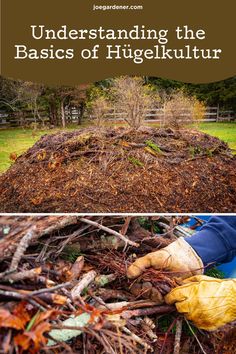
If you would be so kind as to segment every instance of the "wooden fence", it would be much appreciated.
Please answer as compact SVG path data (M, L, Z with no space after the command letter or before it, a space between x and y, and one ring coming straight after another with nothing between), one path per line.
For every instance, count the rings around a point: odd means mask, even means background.
M208 122L232 121L236 120L236 115L234 111L232 110L224 111L219 109L219 107L212 107L208 106L205 110L203 118L201 121ZM165 119L165 112L164 107L161 107L157 108L147 109L146 120L148 122L157 122L164 123ZM126 117L125 116L123 112L115 108L110 110L109 110L105 117L109 120L120 121L124 121ZM93 116L89 115L89 118L94 118ZM184 109L182 114L183 116L184 114Z
M49 125L49 119L47 111L40 111L41 121L35 120L31 111L13 112L0 111L0 128L14 127L25 126L34 126L34 124L42 124L43 121L47 125ZM208 122L232 121L236 120L236 115L233 110L224 111L219 109L219 107L206 107L204 117L202 121ZM153 108L147 110L146 119L147 122L164 122L165 115L164 108L160 107L161 108ZM79 110L75 107L66 107L65 112L66 120L71 123L78 122L79 116ZM114 109L108 111L106 118L110 120L119 121L124 121L125 119L124 113L114 108ZM93 118L92 116L85 112L85 116L88 118Z
M26 111L18 111L8 112L1 110L0 111L0 128L17 127L23 126L26 127L34 126L32 125L36 124L40 124L44 123L45 125L49 123L49 119L47 111L43 110L40 110L39 113L41 118L40 122L38 118L34 118L32 111L24 110Z

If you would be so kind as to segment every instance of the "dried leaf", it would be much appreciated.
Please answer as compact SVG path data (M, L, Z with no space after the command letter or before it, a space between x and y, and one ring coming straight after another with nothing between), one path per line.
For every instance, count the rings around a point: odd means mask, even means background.
M42 161L45 160L46 156L46 151L45 150L41 150L37 155L37 157L38 161Z
M14 315L21 319L22 323L24 323L24 326L29 322L31 317L29 313L29 309L28 311L27 306L28 304L26 302L22 301L15 307L13 311L13 315Z
M15 336L14 341L15 345L16 345L22 348L22 350L29 350L32 345L32 349L29 351L32 353L37 353L39 349L47 343L47 339L44 335L44 333L49 331L51 329L51 325L47 322L43 322L41 323L40 323L30 331L29 332L25 331L23 334L19 334Z
M14 315L10 313L10 311L4 309L0 309L0 327L5 327L17 329L17 330L24 329L24 324L25 326L24 318L23 320L17 316Z
M11 152L13 153L10 153L9 157L11 161L16 161L17 157L18 157L16 152Z
M41 312L38 317L37 317L35 322L32 328L33 328L37 327L40 323L48 319L55 318L55 316L60 312L54 309L52 309L44 312Z
M71 269L71 273L72 279L77 279L79 276L84 266L84 258L83 256L79 256L74 263Z
M72 338L76 337L82 333L82 331L78 329L79 330L65 329L54 329L48 334L57 341L66 341ZM89 324L90 316L91 315L87 313L83 313L78 316L69 318L61 323L65 326L79 327L81 328ZM56 343L52 340L49 340L48 342L48 346L52 346Z

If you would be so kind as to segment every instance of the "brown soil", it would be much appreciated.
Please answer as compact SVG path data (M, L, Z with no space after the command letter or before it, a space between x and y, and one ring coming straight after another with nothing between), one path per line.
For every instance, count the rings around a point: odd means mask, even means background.
M134 133L123 128L98 131L93 128L76 131L43 136L34 146L16 160L13 166L4 174L0 178L0 212L118 212L236 212L236 158L232 156L227 144L214 137L192 130L174 131L170 129L162 129L144 128Z

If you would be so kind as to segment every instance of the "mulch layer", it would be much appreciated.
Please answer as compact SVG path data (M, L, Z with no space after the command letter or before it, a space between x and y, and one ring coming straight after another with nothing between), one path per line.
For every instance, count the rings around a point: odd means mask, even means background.
M124 128L98 130L89 128L76 131L43 136L35 145L17 159L8 171L0 176L0 212L31 212L35 213L46 212L77 212L84 213L111 212L120 213L127 212L131 213L138 212L207 212L211 213L222 212L236 212L236 158L231 152L227 144L216 138L194 130L174 131L170 129L158 129L145 127L137 131L131 131Z

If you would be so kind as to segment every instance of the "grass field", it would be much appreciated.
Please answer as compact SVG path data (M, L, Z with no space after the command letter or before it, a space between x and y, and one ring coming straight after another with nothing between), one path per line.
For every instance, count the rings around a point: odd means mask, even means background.
M56 132L59 130L36 131L36 132L29 129L24 130L22 129L10 129L6 130L0 130L0 173L3 172L9 168L12 162L9 157L11 153L16 153L18 157L20 155L31 147L42 135L47 134L51 134Z
M34 144L42 135L47 134L51 134L56 132L60 130L37 131L18 129L9 129L7 130L0 130L0 173L8 169L12 163L9 157L11 153L15 153L19 156ZM199 126L199 130L209 134L217 137L223 140L228 143L231 148L236 150L236 122L234 123L203 123ZM67 130L75 129L73 128L68 128Z
M232 122L230 123L202 123L199 127L200 130L213 136L217 137L226 142L227 142L230 148L236 150L236 122Z

